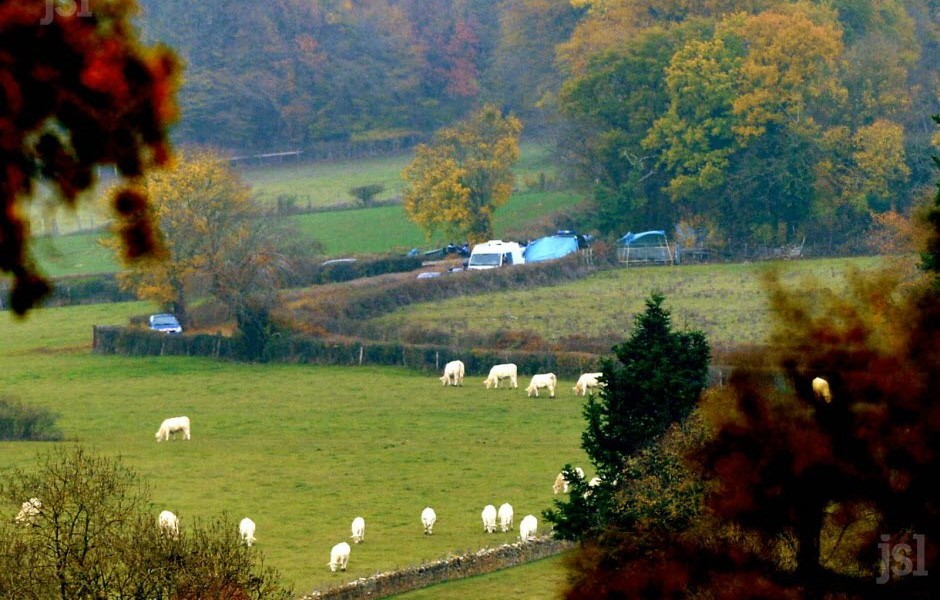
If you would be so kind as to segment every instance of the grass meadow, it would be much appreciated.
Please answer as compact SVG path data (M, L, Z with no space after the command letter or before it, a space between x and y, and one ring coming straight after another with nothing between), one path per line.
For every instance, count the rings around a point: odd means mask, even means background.
M763 342L770 330L770 310L759 277L766 268L780 268L787 285L802 286L809 277L815 282L807 286L807 294L826 289L837 291L844 288L846 274L852 271L873 269L886 264L886 259L867 257L764 263L703 264L662 267L621 268L598 272L584 279L551 287L510 291L457 298L439 302L416 304L371 320L382 329L394 331L413 329L442 331L459 340L462 333L487 334L503 330L532 331L550 342L572 334L603 338L611 335L624 340L630 333L633 315L644 310L646 300L654 290L663 293L675 327L703 330L714 347Z
M553 477L565 461L590 467L579 447L582 426L581 403L569 392L573 382L564 381L557 399L527 399L523 390L484 390L481 378L468 378L462 388L443 388L435 375L394 368L240 364L181 357L137 358L93 355L90 351L92 324L121 324L130 316L153 311L146 303L125 303L39 310L20 322L7 313L0 314L0 394L13 396L32 406L49 408L60 414L59 425L68 439L121 458L151 486L154 518L163 508L176 512L185 524L225 512L235 521L246 515L257 521L258 551L301 593L390 569L515 540L517 533L483 534L480 513L485 504L513 503L518 519L551 506ZM366 542L353 548L347 573L330 574L326 566L332 544L348 538L350 521L359 514L366 519ZM0 442L0 473L10 467L28 468L49 444ZM156 443L153 436L162 418L185 414L193 420L193 440ZM439 513L433 536L423 536L419 513L428 504ZM0 508L11 519L16 505ZM462 598L492 597L483 593Z
M279 196L289 196L294 198L299 208L328 206L356 201L347 191L355 186L382 184L386 189L374 199L382 200L400 197L404 188L402 172L413 157L410 151L394 155L359 158L355 159L267 165L242 168L240 172L264 203L274 204ZM551 178L554 172L548 149L543 145L533 142L520 143L520 159L513 168L520 186L528 179L537 179L540 172Z

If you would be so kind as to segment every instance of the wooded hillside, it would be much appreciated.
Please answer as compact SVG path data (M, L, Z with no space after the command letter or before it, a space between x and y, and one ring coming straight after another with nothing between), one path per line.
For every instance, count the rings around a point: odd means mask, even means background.
M805 237L834 251L858 251L871 227L892 223L926 195L930 182L931 114L937 113L940 12L933 0L708 0L282 0L233 6L223 1L141 0L144 34L174 47L186 64L180 103L183 117L174 134L178 141L215 145L239 154L301 149L307 157L338 146L350 153L407 148L488 101L521 119L524 135L551 134L558 144L560 162L596 203L595 219L582 227L620 236L630 230L677 228L686 245L726 246L799 244Z

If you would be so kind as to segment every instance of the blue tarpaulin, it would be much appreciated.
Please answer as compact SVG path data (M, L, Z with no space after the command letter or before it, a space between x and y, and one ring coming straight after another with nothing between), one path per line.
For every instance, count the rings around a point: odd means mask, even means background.
M555 235L541 238L540 238L529 243L524 250L524 255L526 263L557 259L579 250L579 245L577 236L571 235Z

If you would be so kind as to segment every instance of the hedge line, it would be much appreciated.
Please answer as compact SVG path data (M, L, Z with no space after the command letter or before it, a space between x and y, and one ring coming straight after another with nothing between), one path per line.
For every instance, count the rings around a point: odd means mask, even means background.
M329 365L381 365L402 366L428 372L439 372L448 361L459 359L465 363L467 375L486 375L493 364L511 362L517 364L520 374L532 374L540 372L553 372L562 377L575 377L582 372L596 369L600 358L595 354L575 352L535 352L516 350L459 349L446 346L418 345L385 342L334 340L298 335L275 336L266 346L261 361L272 362ZM246 360L246 354L239 338L205 334L193 335L167 335L147 330L109 326L95 326L93 334L93 352L101 354L117 354L135 356L157 356L168 355L199 356L235 360Z
M324 265L320 262L323 257L302 261L295 264L293 272L286 282L288 288L344 282L359 278L416 270L422 266L421 257L392 255L375 257L361 258L353 262L343 262ZM135 292L120 289L115 272L105 274L59 277L53 279L53 291L43 302L44 306L52 307L99 303L123 302L137 300ZM0 310L6 310L10 290L8 284L0 282Z
M135 301L136 297L132 292L120 289L114 273L104 274L61 277L53 279L53 291L43 302L44 306L52 307L99 303ZM0 284L0 310L7 310L6 300L9 296L9 286L5 284Z
M413 567L375 575L321 591L315 589L311 594L302 596L300 600L357 600L365 598L382 598L444 582L493 572L505 568L522 564L557 554L573 547L573 543L544 537L529 541L503 545L497 548L485 548L474 553L459 555Z
M422 258L415 256L390 255L384 256L361 258L354 261L344 262L336 262L325 265L319 262L321 258L311 260L295 266L294 272L287 282L287 287L300 287L344 282L359 278L376 276L388 273L396 273L416 270L422 266Z

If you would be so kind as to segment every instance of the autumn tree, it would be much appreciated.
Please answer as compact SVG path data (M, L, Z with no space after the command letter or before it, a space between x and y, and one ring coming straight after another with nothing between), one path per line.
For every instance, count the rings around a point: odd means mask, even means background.
M673 332L670 312L662 306L665 297L655 292L646 302L646 310L635 317L630 339L614 347L614 357L602 360L603 385L597 395L591 394L583 408L587 426L582 434L582 445L601 479L600 485L587 489L576 475L566 468L567 478L575 483L568 501L556 501L556 509L545 512L545 517L555 525L556 536L569 539L595 538L616 523L622 525L637 518L636 510L626 510L617 498L616 491L634 483L640 473L647 474L656 470L648 468L650 464L671 464L672 472L679 472L678 462L661 452L650 451L674 425L684 423L696 405L707 382L710 350L704 335L701 331ZM628 462L643 453L647 452L639 461L645 468L626 469Z
M134 263L118 275L121 285L136 292L139 297L156 302L185 322L192 296L207 292L226 306L242 331L255 341L249 344L255 355L270 324L270 313L277 303L277 292L292 267L294 257L305 253L305 249L292 242L284 221L266 214L240 176L230 168L225 159L210 151L193 151L182 154L168 169L149 173L145 180L146 191L151 198L154 219L160 226L166 251L164 256Z
M441 228L454 239L467 239L474 243L492 238L492 220L495 209L504 204L511 194L514 177L511 168L519 158L518 137L521 132L521 123L512 116L503 116L498 108L488 104L457 126L439 131L430 145L418 145L414 157L402 174L407 184L404 194L404 208L409 218L421 227L429 238Z
M74 208L81 193L94 187L98 165L114 165L123 178L138 178L147 168L167 162L169 150L166 127L175 117L174 97L178 67L169 50L141 48L131 21L136 6L132 0L59 4L26 0L3 0L0 4L0 160L0 271L12 274L11 306L16 314L26 314L50 289L50 283L40 274L29 251L30 224L27 209L38 184L49 184L63 205ZM147 217L147 200L136 191L125 190L115 196L114 206L121 228L127 258L135 258L150 253L156 245L154 230Z
M257 552L239 543L235 521L221 516L205 524L191 521L176 540L159 534L147 487L137 474L117 459L98 455L84 448L62 446L39 456L35 470L15 469L4 478L0 492L6 511L15 515L23 502L36 497L41 508L30 524L14 523L12 517L0 520L4 543L0 549L0 598L56 598L64 600L79 598L252 598L258 600L285 600L293 596L279 585L277 571L264 567Z

